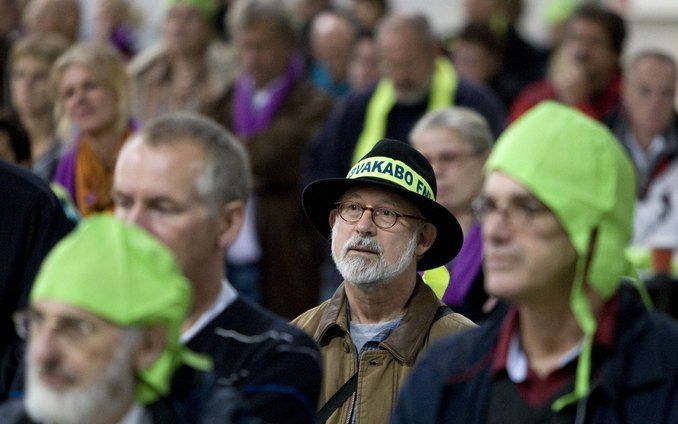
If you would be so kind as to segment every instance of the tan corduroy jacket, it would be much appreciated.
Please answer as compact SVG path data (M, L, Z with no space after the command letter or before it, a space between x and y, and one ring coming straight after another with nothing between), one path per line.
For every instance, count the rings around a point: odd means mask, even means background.
M432 341L474 326L472 322L460 314L450 313L433 322L438 308L442 305L430 288L418 279L406 312L400 324L380 346L381 350L365 350L357 362L356 349L350 337L346 309L346 296L342 283L331 299L297 317L293 323L311 335L320 347L323 361L323 383L319 400L319 409L358 370L358 383L356 393L348 399L328 418L327 423L349 423L352 409L355 408L357 424L375 424L386 423L395 404L398 391L419 355Z

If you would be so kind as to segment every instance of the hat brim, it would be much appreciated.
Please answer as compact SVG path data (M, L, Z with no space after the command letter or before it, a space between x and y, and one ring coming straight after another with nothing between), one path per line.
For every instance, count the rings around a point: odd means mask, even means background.
M417 263L417 270L421 271L438 267L447 264L457 255L461 248L463 241L463 233L457 220L445 207L434 201L393 184L379 179L367 177L356 179L339 178L318 180L308 185L302 193L302 203L306 214L316 229L324 238L329 239L331 232L329 215L342 194L352 187L368 185L384 188L397 193L415 204L420 210L426 221L434 225L438 231L435 241L429 249Z

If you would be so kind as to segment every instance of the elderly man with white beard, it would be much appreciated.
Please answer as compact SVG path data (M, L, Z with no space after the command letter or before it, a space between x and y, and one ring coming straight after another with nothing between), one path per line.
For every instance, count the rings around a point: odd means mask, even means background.
M420 353L434 340L472 326L472 322L443 305L416 272L438 267L450 261L459 251L463 237L457 220L447 209L435 201L436 181L431 165L419 152L403 142L385 139L379 142L349 172L346 178L324 179L309 184L303 192L303 206L314 227L325 237L331 237L333 259L344 280L331 299L297 317L293 322L313 337L320 347L324 365L324 379L319 402L318 422L386 423L389 418L398 390Z
M108 216L98 216L85 221L50 252L42 266L31 292L28 309L16 315L17 329L28 338L26 358L26 390L24 399L13 399L0 406L0 419L3 423L96 424L116 424L185 423L195 421L184 413L187 405L179 405L169 394L171 378L176 368L183 363L205 369L210 366L210 360L186 349L179 342L180 327L189 309L191 290L170 252L146 232Z

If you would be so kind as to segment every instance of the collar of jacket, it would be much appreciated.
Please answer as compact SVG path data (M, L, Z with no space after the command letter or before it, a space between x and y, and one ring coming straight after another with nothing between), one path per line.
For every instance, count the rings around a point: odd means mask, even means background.
M438 307L442 305L433 292L417 274L417 281L400 324L380 346L387 350L398 360L407 364L412 364L426 339L435 316ZM321 318L320 324L314 336L315 341L321 346L327 344L334 337L341 337L349 334L349 325L345 311L346 296L343 282L336 291L330 301Z

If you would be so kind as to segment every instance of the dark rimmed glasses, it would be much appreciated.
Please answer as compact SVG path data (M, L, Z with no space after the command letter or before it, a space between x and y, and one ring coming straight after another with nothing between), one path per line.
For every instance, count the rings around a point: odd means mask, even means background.
M361 219L365 211L368 210L371 212L371 220L379 229L391 229L398 221L398 219L403 217L417 220L424 221L423 217L399 213L389 208L382 207L376 208L368 207L352 201L348 201L344 202L339 202L335 203L340 217L345 221L349 223L356 223Z

